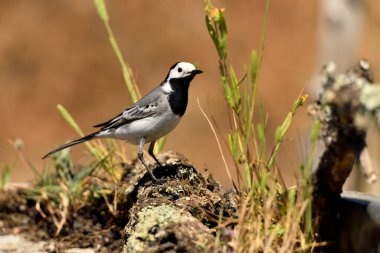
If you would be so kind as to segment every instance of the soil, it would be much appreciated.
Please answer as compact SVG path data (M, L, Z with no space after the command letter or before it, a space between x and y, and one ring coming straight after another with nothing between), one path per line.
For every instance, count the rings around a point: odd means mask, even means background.
M152 180L141 164L132 164L136 169L126 171L120 186L124 193L118 198L116 215L111 213L104 198L100 199L93 199L78 210L71 210L61 231L56 235L57 228L53 222L52 217L48 216L47 206L41 203L39 212L35 201L26 198L26 189L12 189L1 192L0 197L0 235L15 235L20 234L28 240L35 241L45 241L54 240L52 252L60 252L67 249L78 248L93 248L97 252L119 252L124 249L124 252L129 252L128 248L135 248L137 244L145 250L149 248L150 252L163 252L173 250L190 249L194 247L192 238L198 236L199 240L210 246L215 239L215 229L220 213L225 217L231 217L237 211L237 198L234 192L225 193L210 174L198 172L183 156L168 152L158 158L165 161L165 165L154 169L155 176L166 181L158 183ZM150 213L149 217L154 217L154 210L157 210L157 218L148 225L147 234L154 236L142 238L141 233L149 219L140 219L145 214ZM162 212L169 212L173 212L168 221L161 219ZM181 219L173 220L176 214Z
M121 221L108 212L105 203L89 203L72 216L68 218L64 227L59 235L55 237L56 229L50 217L44 218L40 214L35 207L36 203L30 200L26 200L24 190L10 190L0 193L0 235L14 234L12 235L22 234L27 240L36 241L41 241L54 240L55 251L60 251L71 248L94 248L101 252L118 252L121 239L120 232L124 226Z

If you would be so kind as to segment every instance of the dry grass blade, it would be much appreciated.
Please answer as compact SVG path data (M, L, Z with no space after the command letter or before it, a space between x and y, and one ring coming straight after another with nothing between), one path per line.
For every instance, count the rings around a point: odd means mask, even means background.
M200 104L199 98L197 98L198 106L203 115L207 121L213 133L219 149L219 151L221 155L225 168L226 171L229 178L231 182L234 182L231 174L229 170L229 168L225 157L222 149L221 144L214 127L211 122L207 115L202 108Z

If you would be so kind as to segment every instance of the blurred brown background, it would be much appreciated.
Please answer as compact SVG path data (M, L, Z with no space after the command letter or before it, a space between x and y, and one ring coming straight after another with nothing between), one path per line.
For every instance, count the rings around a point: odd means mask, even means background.
M19 137L26 144L23 152L39 170L50 161L42 161L41 157L55 146L71 139L78 137L74 131L61 117L56 108L57 103L64 105L87 134L93 131L92 126L113 116L130 104L120 67L109 43L105 29L97 13L92 1L57 0L53 1L1 0L0 15L0 169L14 162L17 152L10 143ZM230 185L212 132L197 106L196 97L209 115L214 116L224 137L228 131L225 106L218 71L217 56L204 24L204 1L185 1L163 0L158 2L150 0L138 1L113 0L107 2L111 25L126 59L130 64L143 94L159 84L166 75L169 67L177 61L189 61L197 64L205 73L194 81L191 86L188 110L180 125L169 135L165 150L174 150L183 153L199 168L208 168L226 187ZM269 115L268 144L273 142L274 129L283 119L297 96L302 92L315 92L315 88L308 88L321 64L320 49L322 1L286 0L272 0L268 22L264 59L258 93L258 98L263 101ZM263 0L231 1L215 1L215 5L225 8L229 32L229 59L241 76L244 72L244 64L248 64L250 51L258 48L265 5ZM298 113L288 134L277 163L290 183L294 181L300 162L304 159L308 149L307 141L311 119L306 116L306 106ZM364 57L370 60L376 77L380 75L380 51L377 45L380 38L379 3L367 1L362 7L362 20L353 54L353 58ZM23 181L32 179L34 173L21 159L12 171L12 181ZM84 146L77 146L72 150L78 162L83 162ZM375 147L370 151L376 159L380 151Z

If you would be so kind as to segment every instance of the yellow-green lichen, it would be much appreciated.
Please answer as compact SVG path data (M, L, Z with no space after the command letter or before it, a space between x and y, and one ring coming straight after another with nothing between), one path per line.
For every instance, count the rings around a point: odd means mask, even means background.
M148 252L146 246L149 245L148 241L154 242L155 238L153 234L149 233L150 229L155 226L162 227L166 226L170 224L179 222L180 221L184 222L190 217L182 214L184 212L175 207L170 205L163 204L155 207L146 207L141 210L138 214L138 222L135 227L135 231L132 236L128 239L127 243L124 249L124 252L133 252L131 253Z

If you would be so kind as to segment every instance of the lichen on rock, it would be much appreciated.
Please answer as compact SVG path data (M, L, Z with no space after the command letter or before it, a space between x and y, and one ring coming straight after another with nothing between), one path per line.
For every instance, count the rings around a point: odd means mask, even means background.
M187 211L171 205L163 204L155 207L148 207L144 208L137 214L138 218L138 221L134 228L134 231L128 239L124 248L124 252L158 252L169 249L188 252L204 252L214 241L211 230L201 223Z

